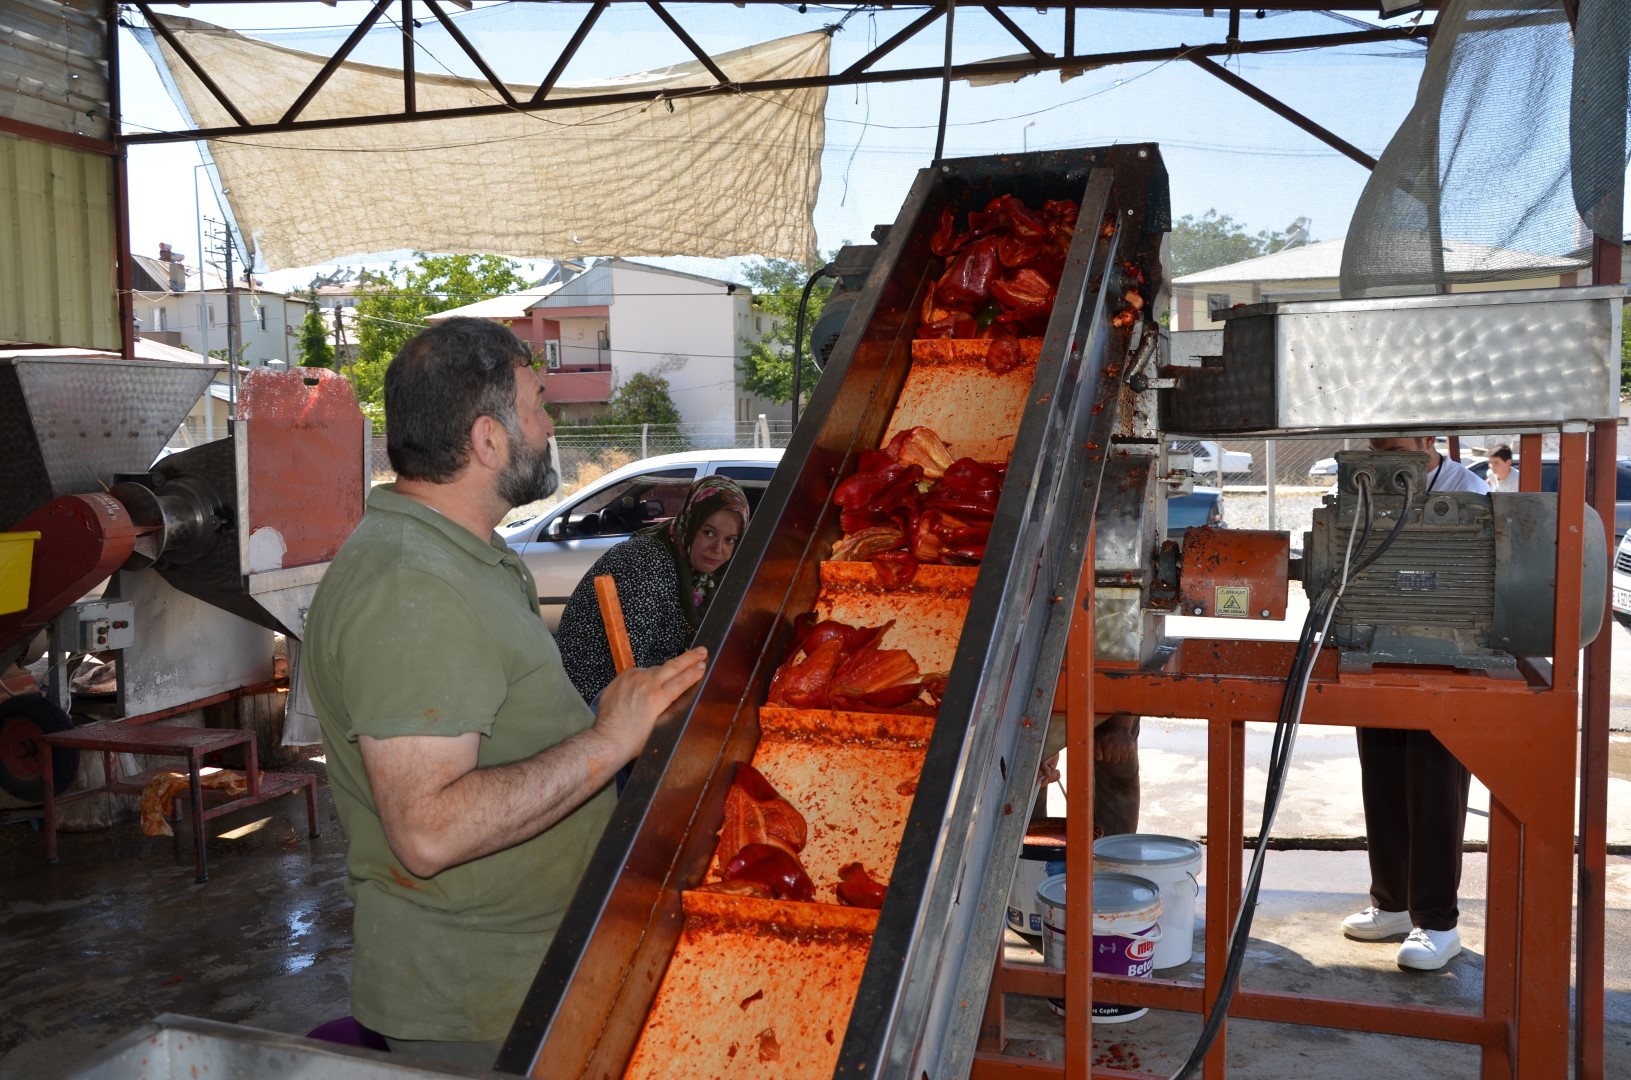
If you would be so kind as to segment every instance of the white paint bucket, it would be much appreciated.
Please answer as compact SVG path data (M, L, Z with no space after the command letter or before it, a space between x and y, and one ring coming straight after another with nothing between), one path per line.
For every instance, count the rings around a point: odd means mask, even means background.
M1153 970L1155 946L1159 943L1161 904L1159 887L1145 879L1121 873L1100 873L1093 875L1093 973L1148 978ZM1065 875L1049 877L1038 890L1038 900L1043 908L1043 954L1046 965L1059 968L1065 967ZM1090 1006L1093 1023L1120 1023L1136 1019L1148 1012L1148 1008L1095 1002ZM1065 1015L1064 1000L1049 998L1050 1006L1057 1015Z
M1194 841L1174 836L1134 833L1107 836L1094 841L1094 872L1129 874L1155 882L1160 889L1163 911L1160 922L1163 935L1155 951L1155 969L1164 969L1188 963L1192 959L1196 900L1202 853L1200 845Z
M1037 894L1042 883L1048 878L1064 873L1066 821L1062 818L1044 818L1032 822L1028 829L1012 883L1007 908L1007 924L1018 933L1038 936L1042 934L1042 911Z

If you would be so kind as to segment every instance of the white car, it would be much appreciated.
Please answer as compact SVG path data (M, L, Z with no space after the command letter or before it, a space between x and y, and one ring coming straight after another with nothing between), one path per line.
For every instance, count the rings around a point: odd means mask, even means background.
M1199 477L1216 476L1218 469L1218 457L1221 448L1216 441L1202 439L1177 439L1169 442L1169 451L1191 455L1194 461L1193 473ZM1252 471L1253 457L1249 452L1222 450L1222 471L1225 476L1238 476L1248 474Z
M1611 608L1615 620L1627 629L1631 629L1631 530L1624 534L1619 542L1613 562Z
M755 507L783 454L783 449L725 449L662 455L631 463L596 479L539 516L501 526L497 531L510 547L519 552L536 580L543 617L551 630L555 629L566 601L600 555L641 528L675 516L682 504L690 483L700 476L717 474L736 480L743 488L751 507Z

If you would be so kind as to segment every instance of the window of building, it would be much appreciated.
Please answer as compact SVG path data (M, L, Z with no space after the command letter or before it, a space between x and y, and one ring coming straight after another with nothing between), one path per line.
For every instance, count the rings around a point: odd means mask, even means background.
M763 317L756 315L755 318L755 332L761 334L764 332Z
M544 342L544 357L547 370L558 370L560 366L560 343L557 339Z
M267 325L266 308L264 304L256 305L256 309L259 329L263 331L267 330Z
M216 324L216 319L215 308L213 304L209 304L207 310L207 319L209 327L214 327Z
M153 325L155 330L162 332L167 329L167 309L163 307L155 307L153 311Z
M1214 315L1221 311L1225 311L1232 306L1231 296L1227 293L1207 293L1207 310L1209 315Z

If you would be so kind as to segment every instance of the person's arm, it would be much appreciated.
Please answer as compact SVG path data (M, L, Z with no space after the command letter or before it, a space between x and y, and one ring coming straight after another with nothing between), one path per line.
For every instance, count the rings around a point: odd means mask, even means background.
M1128 713L1116 713L1098 724L1095 731L1095 759L1110 764L1124 763L1137 753L1137 744L1134 729L1136 717Z
M659 716L675 699L701 679L707 654L699 647L659 667L630 669L605 688L595 725L524 761L484 769L476 767L481 735L471 731L454 736L359 737L360 750L383 827L392 848L409 872L423 878L532 838L565 817L606 784L615 772L639 753Z

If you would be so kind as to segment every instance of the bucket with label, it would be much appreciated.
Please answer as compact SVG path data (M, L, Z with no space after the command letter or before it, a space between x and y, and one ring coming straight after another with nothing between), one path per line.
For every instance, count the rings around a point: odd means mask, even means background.
M1042 913L1037 891L1046 879L1064 873L1066 823L1063 818L1043 818L1032 822L1028 828L1011 887L1007 908L1007 924L1016 932L1036 936L1042 935Z
M1196 899L1199 891L1197 876L1201 866L1202 852L1199 843L1181 837L1136 833L1106 836L1094 842L1094 872L1130 874L1154 882L1160 889L1163 910L1160 922L1162 937L1155 950L1154 968L1163 969L1188 963L1192 958Z
M1161 900L1159 887L1145 879L1122 873L1096 873L1093 877L1093 973L1148 978L1154 967L1154 950L1160 939ZM1059 968L1065 967L1065 934L1066 886L1064 874L1048 878L1038 889L1038 900L1043 908L1043 954L1046 965ZM1095 1002L1090 1006L1093 1023L1121 1023L1139 1018L1149 1010L1144 1007ZM1050 997L1049 1005L1057 1015L1065 1015L1065 1001Z

